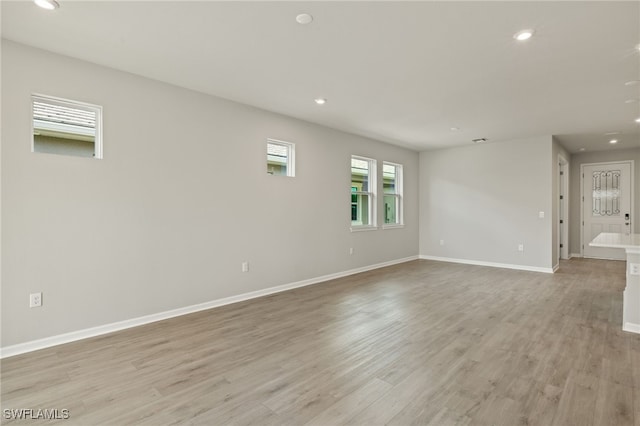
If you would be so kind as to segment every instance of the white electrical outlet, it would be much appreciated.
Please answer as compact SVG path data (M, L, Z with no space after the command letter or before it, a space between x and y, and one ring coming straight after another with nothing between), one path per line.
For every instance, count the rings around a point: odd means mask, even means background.
M242 266L242 272L248 272L249 270L249 262L248 261L242 262L241 268Z
M349 250L349 254L352 255L354 254L354 248L350 248Z
M640 264L636 263L630 263L629 266L629 275L640 275Z
M445 240L442 240L441 238L440 242L440 246L444 246L445 244Z
M518 246L518 250L519 252L523 252L524 250L524 246L523 244L519 244Z
M539 218L542 219L545 217L545 212L543 211L539 211Z
M38 293L34 293L30 294L29 303L29 307L31 308L38 307L42 306L42 294L43 293L39 292Z

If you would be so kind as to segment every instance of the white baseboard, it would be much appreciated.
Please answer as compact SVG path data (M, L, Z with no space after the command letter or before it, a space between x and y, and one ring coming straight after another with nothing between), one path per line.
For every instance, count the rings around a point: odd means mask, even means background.
M570 253L569 255L569 259L574 258L582 258L582 254L578 253Z
M527 271L549 273L554 273L554 269L552 268L537 267L524 265L511 264L507 264L474 260L465 259L461 259L442 257L426 255L420 255L419 258L422 259L465 264L511 269Z
M417 260L418 256L409 257L385 262L300 281L215 300L131 319L44 338L0 348L0 359L80 340L130 328L217 307L260 297L297 288L320 283L364 272L410 261Z
M554 265L552 269L553 274L554 273L558 271L559 267L559 263L555 265Z
M638 324L626 322L623 327L623 331L631 332L640 334L640 324Z

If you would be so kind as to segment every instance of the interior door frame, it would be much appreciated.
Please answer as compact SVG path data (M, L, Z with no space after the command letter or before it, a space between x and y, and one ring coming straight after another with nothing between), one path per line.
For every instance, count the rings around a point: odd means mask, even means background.
M568 160L561 155L558 156L559 172L564 177L559 180L559 195L562 196L562 200L558 200L558 217L563 223L562 232L558 231L558 241L556 241L556 247L558 247L559 259L566 260L570 258L569 249L570 244L569 239L569 230L570 220L569 210L570 190L569 179L570 173ZM563 243L563 247L559 248L561 240Z
M580 253L581 257L584 257L584 213L585 209L584 200L584 168L589 166L606 165L627 163L630 164L630 210L631 214L630 229L633 230L636 218L632 215L635 211L635 196L634 180L635 182L634 160L622 160L618 161L610 161L590 163L583 163L580 167L580 192L581 200L580 204L581 208L580 243Z

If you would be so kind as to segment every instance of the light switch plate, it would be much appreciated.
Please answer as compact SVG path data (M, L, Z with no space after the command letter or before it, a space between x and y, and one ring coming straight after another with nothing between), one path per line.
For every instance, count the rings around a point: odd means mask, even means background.
M640 275L640 264L636 263L630 263L629 266L629 274L632 275Z

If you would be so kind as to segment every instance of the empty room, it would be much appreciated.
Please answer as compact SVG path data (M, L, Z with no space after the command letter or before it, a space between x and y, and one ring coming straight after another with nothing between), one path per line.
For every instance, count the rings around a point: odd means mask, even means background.
M640 3L636 1L386 1L322 2L17 0L1 2L1 210L0 376L2 424L145 425L640 425Z

